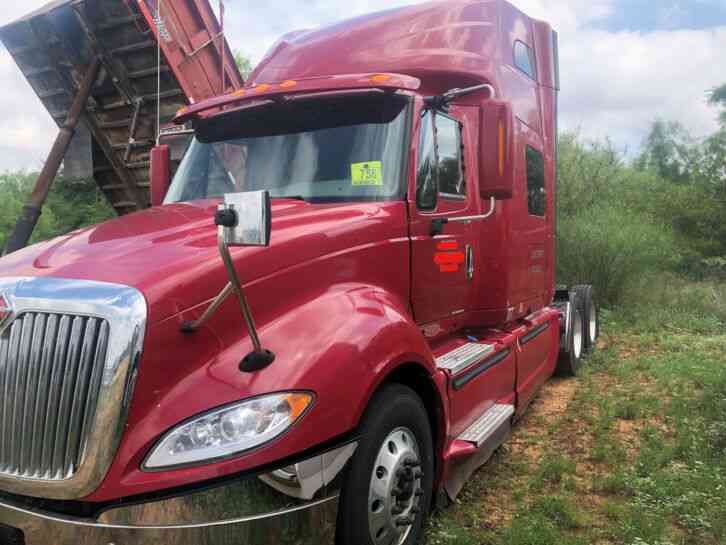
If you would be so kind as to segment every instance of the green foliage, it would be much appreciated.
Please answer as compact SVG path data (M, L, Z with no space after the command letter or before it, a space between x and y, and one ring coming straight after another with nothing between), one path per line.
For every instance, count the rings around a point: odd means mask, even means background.
M240 50L235 50L233 54L238 68L242 76L245 81L248 79L254 68L252 63L250 59Z
M114 216L114 212L98 189L93 181L70 181L59 178L54 184L31 242L44 240L73 231L82 227L99 223ZM0 174L0 248L4 247L7 238L14 228L17 218L26 202L37 178L37 173L20 172Z
M720 117L721 122L726 128L726 83L710 92L709 101L713 106L721 107L722 111Z
M542 515L543 517L552 522L559 528L564 529L576 529L582 526L579 515L574 507L569 501L562 497L558 496L543 496L536 499L532 507L532 512Z
M588 542L582 537L570 535L564 532L557 522L539 512L532 513L522 512L517 515L510 526L505 532L502 542L507 545L551 545L555 544L566 545L583 545Z
M541 490L547 486L559 485L563 483L566 477L575 475L576 467L572 461L563 456L559 455L548 455L542 459L540 466L531 483L532 490Z
M637 293L631 288L644 280L661 288L660 279L673 272L685 273L697 280L726 278L726 173L726 128L700 143L695 142L680 124L656 121L640 155L631 165L608 141L586 142L576 132L560 135L560 154L558 200L558 277L561 284L593 283L603 303L612 306L620 305Z
M657 120L653 124L644 144L642 152L636 162L636 167L640 170L651 170L664 180L679 183L687 183L691 180L700 158L700 151L686 130L680 123Z
M600 205L590 209L588 213L561 218L559 226L558 269L560 278L567 278L567 283L590 283L594 285L602 302L615 305L622 302L626 287L632 279L654 269L667 269L673 267L673 261L677 254L673 239L666 226L653 223L645 215L639 215L630 209Z
M613 180L621 177L624 166L623 160L610 141L596 142L585 142L577 132L561 133L559 141L558 206L559 217L572 217L595 205L612 193L611 186Z

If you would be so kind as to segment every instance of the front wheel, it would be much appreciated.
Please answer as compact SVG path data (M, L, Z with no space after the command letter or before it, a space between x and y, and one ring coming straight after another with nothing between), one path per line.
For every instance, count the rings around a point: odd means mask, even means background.
M337 545L414 545L420 540L431 501L433 481L433 439L427 413L419 397L409 388L399 385L389 385L374 397L363 419L361 440L343 487L338 518Z

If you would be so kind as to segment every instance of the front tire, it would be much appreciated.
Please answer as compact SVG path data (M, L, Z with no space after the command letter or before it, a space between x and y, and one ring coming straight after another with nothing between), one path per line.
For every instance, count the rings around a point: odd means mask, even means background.
M413 390L404 386L395 384L387 386L374 397L363 419L361 429L362 437L343 486L340 502L336 542L340 545L415 545L423 534L423 525L431 504L434 465L432 432L425 407Z

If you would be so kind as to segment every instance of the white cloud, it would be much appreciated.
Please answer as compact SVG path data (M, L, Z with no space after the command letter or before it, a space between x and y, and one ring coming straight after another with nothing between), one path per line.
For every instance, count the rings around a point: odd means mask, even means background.
M584 133L591 136L610 135L621 145L632 149L640 144L651 122L658 118L679 120L696 136L703 136L716 130L715 112L706 103L706 91L726 81L726 57L722 53L726 48L726 26L720 28L700 31L661 31L644 34L631 32L613 33L601 31L583 30L576 33L577 42L564 42L562 48L563 91L563 126L571 128L577 126L582 127Z
M7 51L3 49L0 53L0 79L2 86L0 93L0 171L28 168L35 169L40 168L58 131L57 127L28 83L22 75Z
M705 98L707 90L726 81L726 27L700 31L610 32L594 29L593 25L603 22L627 0L514 0L516 5L532 16L550 21L560 34L562 65L562 128L580 128L586 137L611 136L618 146L633 150L642 142L650 122L659 117L681 121L695 136L702 136L715 130L715 112L707 107ZM232 45L257 61L282 34L292 30L314 27L368 12L415 3L410 0L310 0L303 3L284 0L262 4L251 0L226 0L228 37ZM36 167L49 148L55 133L55 126L7 54L0 49L0 80L3 84L0 105L0 170L20 166ZM45 4L45 0L27 0L21 3L8 3L0 16L1 25ZM698 10L698 4L719 0L694 0L671 4Z

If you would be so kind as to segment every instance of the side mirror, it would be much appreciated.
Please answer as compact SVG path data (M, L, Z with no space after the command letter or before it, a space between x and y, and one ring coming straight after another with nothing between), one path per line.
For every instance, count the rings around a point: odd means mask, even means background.
M512 108L510 104L502 101L488 101L481 107L480 124L480 149L479 188L482 199L512 199L514 191L515 170L514 155L514 117Z
M169 189L171 181L170 160L170 149L168 145L155 146L151 151L150 158L151 162L150 173L151 206L160 206L163 202Z
M223 241L226 246L257 246L266 247L270 245L271 231L271 199L269 191L259 191L255 192L244 192L225 195L224 204L220 205L216 218L217 225L223 228Z
M220 205L215 216L215 223L218 227L218 243L221 256L227 270L232 290L237 294L254 350L244 358L240 364L240 370L245 373L257 372L271 365L276 357L274 353L262 347L251 309L242 284L235 268L230 251L230 246L269 246L271 233L271 199L268 191L257 192L245 192L225 195L224 203ZM224 297L225 290L219 296Z

